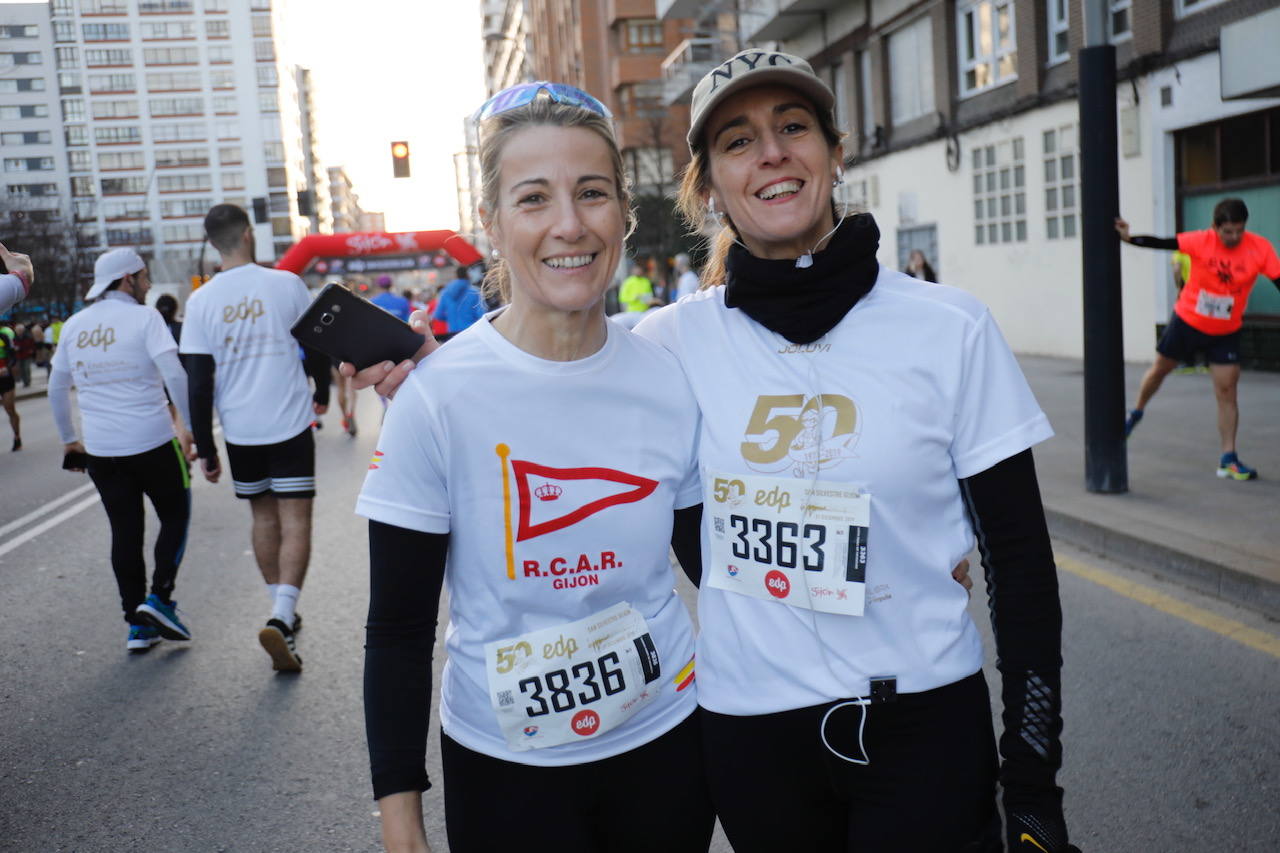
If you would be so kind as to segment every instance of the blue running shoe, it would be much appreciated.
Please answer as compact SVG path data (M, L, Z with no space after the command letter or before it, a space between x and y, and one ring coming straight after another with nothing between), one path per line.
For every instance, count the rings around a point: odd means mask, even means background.
M142 653L148 651L161 641L160 631L150 626L138 625L130 625L126 646L127 650L132 653Z
M1127 439L1142 419L1145 412L1141 409L1135 409L1130 412L1125 421L1124 436Z
M189 630L182 622L177 614L176 602L164 602L156 594L151 594L136 610L136 616L158 631L164 638L172 640L187 641L191 639L191 634Z
M1257 471L1240 462L1234 452L1222 456L1217 472L1219 478L1227 478L1239 481L1247 481L1257 478Z

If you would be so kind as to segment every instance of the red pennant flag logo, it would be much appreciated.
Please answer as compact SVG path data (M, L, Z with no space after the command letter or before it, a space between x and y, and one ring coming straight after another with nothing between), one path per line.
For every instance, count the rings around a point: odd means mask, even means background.
M516 540L522 541L565 528L609 507L641 501L654 492L658 485L658 481L603 467L555 468L523 460L511 459L511 464L519 497L519 515ZM588 500L575 499L573 494L586 491L582 488L574 489L575 484L589 484L595 496ZM617 484L628 488L599 496L602 483ZM567 510L553 515L540 511L535 521L535 505L542 509Z

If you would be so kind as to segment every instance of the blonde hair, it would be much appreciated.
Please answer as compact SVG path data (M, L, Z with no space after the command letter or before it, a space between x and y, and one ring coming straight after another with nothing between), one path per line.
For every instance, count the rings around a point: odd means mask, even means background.
M691 159L682 174L676 200L676 207L692 234L699 234L709 212L707 200L711 189L710 159L705 138L696 140L691 149ZM734 225L725 213L718 230L709 240L710 244L704 265L700 275L700 290L725 284L725 263L729 248L738 236ZM829 110L813 109L821 130L833 152L846 136L835 125ZM844 211L834 210L836 216L844 216Z
M482 202L486 210L486 226L499 210L501 159L506 146L518 133L528 128L542 126L570 128L580 127L596 133L607 144L612 162L619 203L626 227L624 241L631 235L636 223L631 196L631 188L609 119L593 111L577 106L559 103L548 97L540 96L526 105L499 113L489 118L481 125L479 151ZM481 289L486 299L510 300L510 272L505 259L496 258L488 270Z

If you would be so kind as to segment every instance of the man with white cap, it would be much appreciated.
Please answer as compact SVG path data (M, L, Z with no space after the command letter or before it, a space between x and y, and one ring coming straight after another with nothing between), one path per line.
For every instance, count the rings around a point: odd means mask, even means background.
M86 301L97 300L66 321L49 375L48 396L66 455L63 466L73 471L88 471L102 499L112 531L111 560L129 630L126 649L143 653L164 638L188 641L191 637L172 599L176 574L185 549L190 511L189 459L195 458L187 402L187 378L178 358L177 346L159 314L144 304L150 283L146 262L132 248L115 248L98 257ZM144 495L152 502L160 522L149 595L143 553ZM76 387L84 438L78 437L73 420L69 390ZM166 387L180 414L181 423L172 419L165 395Z

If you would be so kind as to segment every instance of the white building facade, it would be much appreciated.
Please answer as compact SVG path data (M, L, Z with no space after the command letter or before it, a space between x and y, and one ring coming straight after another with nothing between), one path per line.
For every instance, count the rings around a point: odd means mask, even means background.
M1015 351L1080 358L1083 351L1079 141L1075 58L1083 40L1081 0L872 0L866 4L816 0L742 0L737 4L741 44L781 49L807 58L837 94L837 120L851 135L845 140L845 201L873 212L882 230L880 261L901 269L911 248L923 250L943 282L971 291L989 305ZM1219 81L1219 32L1224 25L1249 22L1275 5L1273 0L1109 0L1107 32L1117 51L1120 207L1136 233L1172 234L1209 226L1211 206L1221 197L1242 196L1251 208L1250 228L1280 245L1280 98L1222 99ZM1167 321L1175 295L1170 253L1122 247L1125 358L1150 360L1158 328ZM1280 296L1265 280L1254 291L1246 318L1246 361L1280 367ZM669 14L686 14L683 0L675 0Z

